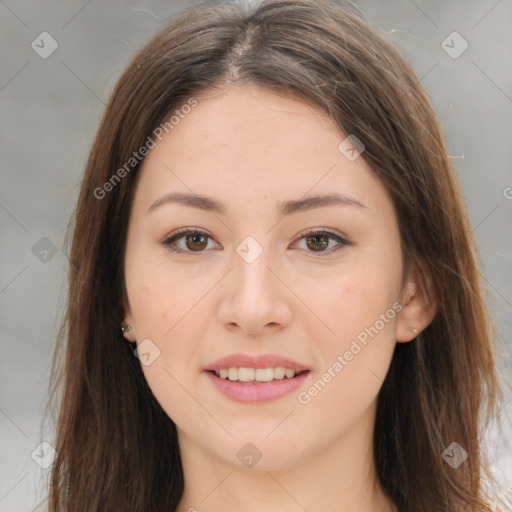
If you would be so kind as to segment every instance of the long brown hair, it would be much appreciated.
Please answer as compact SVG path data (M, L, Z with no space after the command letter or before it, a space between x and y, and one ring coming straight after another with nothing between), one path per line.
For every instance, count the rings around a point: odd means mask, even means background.
M493 351L495 335L485 303L486 299L478 271L479 261L464 202L435 112L411 67L382 35L356 12L326 0L276 0L250 10L235 6L196 5L184 11L137 54L120 78L106 108L90 153L75 214L69 273L69 293L66 316L55 352L48 409L59 410L54 446L58 454L52 466L48 501L50 512L132 511L174 511L183 493L184 481L175 425L152 395L136 358L120 332L124 286L124 257L129 214L137 179L138 163L125 165L167 116L201 92L234 84L253 84L306 102L324 111L345 134L355 134L367 147L362 155L388 190L396 209L406 270L415 269L431 281L430 293L438 308L434 321L411 343L398 343L378 400L373 454L380 483L402 512L436 512L468 509L479 512L492 510L482 487L482 479L491 477L481 443L484 425L494 416L501 394ZM454 440L466 450L469 458L455 470L440 455Z

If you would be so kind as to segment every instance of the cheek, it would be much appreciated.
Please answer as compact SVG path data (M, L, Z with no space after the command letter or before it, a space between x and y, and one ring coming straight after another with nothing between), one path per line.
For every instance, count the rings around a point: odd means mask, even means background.
M126 282L131 311L137 328L137 332L148 337L153 336L164 341L172 339L171 333L179 329L184 320L190 327L190 318L194 316L196 321L201 308L196 307L207 292L211 285L208 278L195 275L187 269L179 269L170 265L163 256L144 259L142 264L134 260L133 265L127 267Z
M391 311L387 318L384 327L380 319L392 306L398 298L399 284L399 265L395 265L390 269L376 261L360 261L355 265L350 265L350 270L342 270L337 274L332 273L330 277L323 282L318 280L312 280L304 281L297 294L304 298L304 302L311 306L311 315L307 315L311 326L315 325L318 333L317 341L337 352L344 350L344 346L366 329L378 322L377 328L387 335L393 331L393 320L396 315Z
M138 342L148 339L157 347L155 351L158 355L150 365L141 365L149 386L157 399L169 414L182 404L189 402L190 398L179 384L189 382L191 369L189 364L198 348L198 342L202 337L206 321L210 316L206 312L207 301L201 300L211 286L206 279L190 277L186 272L173 270L163 258L146 258L143 265L127 266L127 289Z
M315 403L319 414L338 417L338 412L332 410L329 404L338 403L343 411L356 414L366 408L376 396L388 370L396 342L395 327L399 306L397 302L401 268L396 263L399 259L388 265L393 256L384 254L381 258L373 257L361 259L346 272L329 281L328 286L320 287L313 282L301 289L303 294L310 293L306 302L313 304L319 318L312 316L308 320L321 363L317 369L317 385L307 393Z
M175 270L162 258L146 258L143 265L127 266L127 289L137 334L137 342L148 339L158 347L159 355L148 365L140 365L146 380L154 396L171 419L179 425L197 420L198 411L190 406L191 398L187 390L191 389L190 382L192 369L189 363L198 349L198 342L201 338L205 322L209 317L204 308L208 303L202 299L211 286L204 278L195 278L184 272Z
M393 307L394 294L385 289L385 283L366 273L368 279L354 280L354 275L334 282L330 292L324 295L324 304L318 302L319 310L326 313L322 319L335 333L334 335L315 319L316 325L309 330L313 335L316 330L315 342L319 363L314 377L298 398L302 414L302 421L315 424L309 426L310 430L317 430L318 435L334 436L349 429L368 409L375 400L384 380L390 364L396 342L394 335L396 318L396 311Z

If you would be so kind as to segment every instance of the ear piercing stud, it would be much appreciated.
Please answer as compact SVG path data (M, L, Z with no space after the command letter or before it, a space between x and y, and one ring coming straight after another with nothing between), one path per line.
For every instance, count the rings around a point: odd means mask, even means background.
M131 331L132 330L131 326L127 325L123 323L122 325L121 323L121 330L123 334L124 334Z
M416 328L410 327L408 328L415 334L417 334L418 330Z

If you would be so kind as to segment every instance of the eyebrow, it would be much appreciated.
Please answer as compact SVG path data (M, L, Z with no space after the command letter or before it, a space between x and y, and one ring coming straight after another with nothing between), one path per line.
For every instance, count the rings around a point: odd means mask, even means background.
M330 193L332 194L320 195L302 199L285 201L279 204L278 213L282 215L288 215L313 209L330 206L354 206L362 208L367 208L363 203L350 196L338 193ZM227 215L228 211L226 205L212 198L200 195L174 192L166 195L158 199L147 209L146 214L165 204L180 204L198 209L223 215Z

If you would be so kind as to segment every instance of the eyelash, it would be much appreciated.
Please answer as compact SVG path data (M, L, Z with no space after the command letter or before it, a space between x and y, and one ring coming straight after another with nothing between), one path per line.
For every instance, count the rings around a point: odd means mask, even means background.
M207 233L198 229L183 228L174 232L162 242L171 252L190 255L198 254L198 255L202 254L207 250L195 251L183 250L172 246L172 244L190 234L195 234L204 235L213 241L213 238ZM300 236L299 241L308 237L324 235L338 242L339 246L335 248L321 251L306 251L320 257L324 254L331 254L338 251L345 246L351 245L351 243L339 235L325 230L310 230L301 233Z

